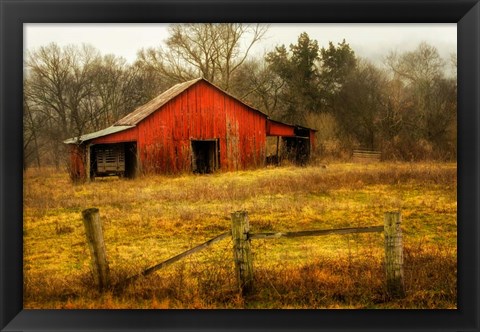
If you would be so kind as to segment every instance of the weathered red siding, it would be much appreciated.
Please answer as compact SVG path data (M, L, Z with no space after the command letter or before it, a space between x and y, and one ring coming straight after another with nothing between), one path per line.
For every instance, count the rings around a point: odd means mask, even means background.
M94 139L91 142L91 144L98 144L113 143L132 142L137 141L138 137L138 129L139 128L135 127L130 129L105 136Z
M73 179L80 179L85 178L85 159L84 161L85 155L85 145L78 145L70 144L70 154L69 173Z
M293 126L275 121L271 120L267 120L267 135L270 136L294 137L295 135Z
M205 82L201 81L171 100L150 116L146 118L137 125L138 131L137 147L143 171L169 172L174 173L191 169L191 140L219 139L220 147L220 169L225 170L231 170L252 168L263 165L265 157L266 128L265 124L266 116L259 112L248 107L237 100Z
M315 130L309 130L309 137L311 152L312 154L315 150L316 145L315 138L316 140L315 134Z

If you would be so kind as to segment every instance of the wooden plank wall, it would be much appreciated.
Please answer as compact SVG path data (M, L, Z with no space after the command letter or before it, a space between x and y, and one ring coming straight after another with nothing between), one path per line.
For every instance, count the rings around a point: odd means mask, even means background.
M242 103L205 82L201 81L167 103L159 110L138 124L138 149L144 170L149 171L167 173L174 173L191 170L191 148L190 143L192 139L198 140L219 139L220 145L220 165L222 170L231 170L253 168L263 165L265 158L266 128L266 116L250 108Z

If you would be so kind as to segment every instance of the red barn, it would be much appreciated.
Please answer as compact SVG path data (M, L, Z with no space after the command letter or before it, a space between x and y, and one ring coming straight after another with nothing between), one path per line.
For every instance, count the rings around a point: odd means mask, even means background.
M134 176L137 172L156 173L177 173L184 172L209 173L218 170L226 171L262 167L266 161L266 136L282 137L282 145L293 160L303 163L309 156L314 144L314 130L298 126L294 126L269 119L267 115L245 104L203 78L200 78L176 85L124 117L108 128L93 133L65 140L71 146L70 163L71 172L75 177L88 179L92 177L112 174Z

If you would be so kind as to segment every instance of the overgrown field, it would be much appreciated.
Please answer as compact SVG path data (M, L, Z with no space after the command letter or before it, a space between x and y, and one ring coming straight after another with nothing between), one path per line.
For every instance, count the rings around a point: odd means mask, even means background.
M24 177L24 308L406 308L456 308L457 302L457 195L456 164L422 163L379 163L375 164L332 164L327 167L311 166L303 168L285 167L197 176L188 174L181 176L145 176L133 180L113 178L77 185L70 183L67 173L51 170L28 170ZM387 296L383 268L384 248L383 235L379 233L339 235L285 239L252 240L255 280L255 291L245 300L238 295L235 277L231 240L227 239L115 292L98 293L93 286L88 249L80 211L97 206L104 224L104 234L112 281L116 283L230 229L230 213L242 209L248 211L252 231L289 231L382 225L384 211L401 210L405 249L405 281L407 298L394 301Z

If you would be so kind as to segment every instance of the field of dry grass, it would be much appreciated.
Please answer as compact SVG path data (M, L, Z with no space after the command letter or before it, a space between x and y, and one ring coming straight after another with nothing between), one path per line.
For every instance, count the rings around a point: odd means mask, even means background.
M285 167L197 176L188 174L180 176L145 176L133 180L113 178L99 179L91 183L72 185L66 173L48 169L27 171L24 176L24 308L400 308L456 308L457 234L457 197L456 164L434 163L378 163L374 164L331 164L326 168L311 166L303 168ZM253 240L255 290L247 299L238 297L232 255L232 241L226 238L209 248L129 285L116 294L110 291L100 295L94 290L89 257L80 211L91 207L97 207L104 222L105 243L113 282L117 282L230 229L230 212L243 209L248 210L252 231L289 231L382 225L384 212L394 210L402 211L405 252L405 281L407 297L401 300L392 300L386 295L383 267L383 236L378 233L308 237L295 239Z

